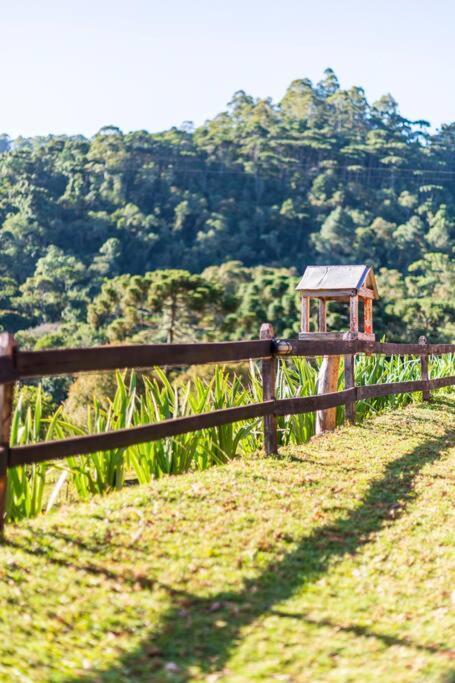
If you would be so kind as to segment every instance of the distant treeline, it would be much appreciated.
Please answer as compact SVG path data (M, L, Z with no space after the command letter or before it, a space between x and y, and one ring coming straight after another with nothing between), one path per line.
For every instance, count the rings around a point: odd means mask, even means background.
M283 331L296 329L295 299L289 288L290 267L298 274L310 263L370 263L377 269L384 298L379 310L379 329L390 337L413 338L421 332L438 339L454 338L455 122L432 134L426 121L409 121L400 115L396 101L388 94L371 105L360 87L342 90L333 71L328 69L318 84L305 79L293 81L279 104L237 92L225 111L195 130L190 123L158 134L139 131L125 134L113 126L104 127L92 138L56 136L12 140L0 135L0 327L23 331L23 339L43 344L116 339L140 335L162 339L173 337L225 337L256 333L259 321L266 315ZM174 278L187 293L195 316L185 315L185 296L181 293L177 309L160 305L160 297ZM169 317L180 311L180 318L169 328ZM168 273L169 268L188 271L184 276ZM211 267L230 262L223 272Z

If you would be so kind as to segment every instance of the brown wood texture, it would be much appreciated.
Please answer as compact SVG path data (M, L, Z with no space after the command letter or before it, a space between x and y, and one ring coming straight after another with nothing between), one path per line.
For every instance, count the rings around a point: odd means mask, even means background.
M344 355L344 377L345 389L353 389L355 386L355 355ZM346 419L349 423L354 424L356 416L355 402L356 398L354 390L354 396L347 401L345 407L346 415Z
M410 393L427 390L436 390L436 389L455 385L455 376L447 376L449 377L436 378L428 381L418 380L412 381L370 385L356 388L357 394L357 400L362 400L368 398L372 398L389 395L404 393Z
M14 385L13 383L0 384L0 534L2 534L4 529L6 502L7 481L9 460L9 447ZM12 366L14 362L15 343L13 335L6 333L0 333L0 357L8 359Z
M275 400L276 370L276 366L277 362L275 358L262 360L262 366L261 370L262 374L263 398L264 401ZM264 415L264 449L266 455L271 455L277 453L278 449L277 420L274 414ZM273 326L269 323L264 323L260 329L260 339L273 341L274 334Z
M312 336L306 339L293 339L288 341L292 347L292 351L291 355L300 356L306 356L343 355L347 353L358 353L357 340L344 341L343 337L345 333L329 333L326 335L336 335L332 338L316 338L322 333L310 333Z
M20 377L19 371L16 368L12 357L8 356L0 356L0 383L5 383L17 381Z
M352 296L350 299L350 314L349 318L350 322L350 333L357 333L359 329L359 300L358 296Z
M357 289L323 289L318 290L304 289L299 292L304 296L309 298L324 299L331 299L336 300L343 299L347 301L351 296L355 296L357 293Z
M301 296L301 332L309 332L310 328L310 298L305 296Z
M272 414L275 406L275 401L271 400L248 405L218 410L212 412L165 420L153 424L107 432L93 435L74 437L63 440L42 442L23 446L18 446L10 448L9 467L63 458L73 455L82 455L104 450L123 448L136 444L152 441L248 419L252 419Z
M298 338L299 340L312 341L317 341L317 342L329 340L331 341L336 340L343 340L345 336L345 332L333 332L335 331L328 332L324 332L317 331L313 332L305 333L300 332Z
M364 333L371 335L373 334L373 303L372 299L364 299L363 304L364 302Z
M250 359L258 359L271 356L271 345L269 341L252 340L253 341L178 344L106 346L80 349L58 349L30 352L18 352L17 357L17 367L20 377L32 377L45 375L70 374L78 372L110 370L120 368L144 368L162 365L168 366L242 361Z
M370 289L366 287L362 287L358 290L358 294L361 298L368 299L376 299L377 297L374 291L375 290Z
M267 358L271 356L271 347L266 339L253 341L198 344L153 345L147 346L110 346L81 349L60 349L30 352L15 352L16 364L9 357L0 357L0 384L7 383L23 378L90 371L100 371L120 368L149 367L156 365L177 365L231 362L249 359ZM292 349L291 355L302 356L344 355L355 353L375 353L387 355L438 355L455 353L455 344L429 344L425 346L418 344L384 343L358 339L347 341L340 339L337 332L334 339L297 339L285 340Z
M310 337L303 339L294 339L286 340L292 348L290 355L303 356L344 355L356 353L373 353L387 355L412 355L419 356L427 352L420 344L384 343L361 339L342 339L346 333L326 333L334 338L317 338L323 333L310 333ZM429 355L439 355L455 353L455 344L429 344L427 348Z
M423 390L428 388L429 383L421 380L411 381L390 383L370 385L357 387L357 400L362 400L368 398L372 398L402 393L410 393Z
M430 390L434 390L436 389L455 385L455 376L446 376L448 377L436 378L429 380Z
M300 397L285 399L280 399L275 402L275 415L289 415L333 408L340 405L343 405L346 401L355 396L355 389L351 389L322 395L304 397Z
M320 299L318 303L318 328L319 332L327 333L327 303L325 299Z
M324 356L322 363L319 370L317 389L318 395L334 394L337 390L340 360L340 356L334 355ZM329 408L323 410L319 409L316 414L316 434L319 435L327 431L333 431L336 427L336 408Z
M418 344L407 344L384 342L386 343L376 342L372 343L368 349L368 341L364 351L388 355L412 355L419 356L426 353L426 348L429 355L441 355L455 353L455 344L430 344L425 348Z
M426 353L420 356L421 373L421 377L423 381L429 381L429 363L428 354ZM419 338L419 345L420 345L427 349L428 345L428 340L424 335ZM429 401L431 396L429 390L423 390L422 397L424 401Z

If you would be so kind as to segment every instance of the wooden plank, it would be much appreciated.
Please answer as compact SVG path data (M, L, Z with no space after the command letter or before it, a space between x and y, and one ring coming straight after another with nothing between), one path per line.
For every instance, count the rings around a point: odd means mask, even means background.
M372 299L364 299L364 334L369 335L373 335L373 303Z
M429 354L425 353L420 356L421 373L421 377L423 381L429 381L429 366L428 355ZM419 337L419 345L423 346L426 351L428 347L428 341L425 335L424 336ZM430 390L424 390L422 395L423 401L430 401Z
M317 388L318 395L324 395L337 393L340 359L340 355L325 356L319 370ZM336 408L328 408L330 409L318 410L316 414L316 436L328 431L333 431L336 427Z
M370 352L385 355L420 355L422 352L422 348L417 344L406 344L390 342L374 342L368 345Z
M441 355L455 353L455 344L428 344L428 351L429 355Z
M378 298L373 290L366 287L362 287L358 290L358 294L361 298L366 299L371 299L373 300Z
M323 333L327 333L327 319L326 321L327 313L327 303L324 299L320 299L318 306L318 328L319 332Z
M31 352L15 352L16 363L15 367L10 358L0 357L0 383L10 382L21 378L73 373L77 372L110 370L119 368L150 367L157 365L178 365L232 362L249 359L267 358L271 356L271 346L268 340L253 340L253 341L195 344L107 346L81 349L59 349ZM286 340L292 348L292 354L304 356L341 355L356 353L377 353L387 355L438 355L455 353L455 344L430 344L425 348L418 344L383 343L360 339L347 342L342 340L343 333L320 333L332 336L320 340L312 336L308 339Z
M357 400L360 400L382 396L404 393L411 393L419 391L428 391L455 385L455 376L448 376L450 377L436 378L428 381L420 380L372 385L357 387Z
M421 380L416 380L414 381L399 382L391 383L379 384L357 387L357 400L361 400L369 398L373 398L390 395L404 393L411 393L429 388L429 383Z
M353 336L360 341L370 342L374 342L375 340L375 333L369 334L360 331L354 335L350 335ZM369 347L364 347L367 348Z
M316 298L321 298L325 299L329 298L338 299L343 298L347 300L352 296L355 296L357 293L357 289L305 289L299 290L301 295L305 297Z
M298 338L300 340L318 341L317 342L328 340L345 340L348 333L350 340L359 340L367 342L375 342L375 334L367 334L359 331L354 333L338 332L325 332L315 331L317 332L303 333L299 333ZM368 351L370 351L369 347L365 347Z
M348 400L355 396L355 389L350 389L338 392L306 397L300 397L285 399L280 399L276 401L275 412L276 415L289 415L309 412L313 412L317 410L329 409L343 404Z
M412 355L419 356L426 352L420 344L384 343L376 342L372 339L365 339L362 333L354 333L348 342L343 339L346 333L334 333L328 332L326 337L323 333L311 333L307 336L300 334L298 339L287 340L292 347L292 355L300 356L343 355L350 353L374 353L386 355ZM455 344L428 344L428 355L439 355L455 353Z
M384 343L378 342L374 342L370 347L370 352L388 355L412 355L419 356L428 352L429 355L441 355L455 353L455 344L428 344L428 348L418 344L410 344L392 343L388 342Z
M358 333L359 329L359 321L358 310L359 306L358 305L359 301L358 296L352 296L350 299L350 333Z
M262 360L262 366L261 371L262 375L263 397L263 401L275 401L276 371L276 366L277 362L275 358ZM274 414L264 415L264 449L267 456L278 453L278 439L276 418ZM269 323L264 323L260 329L260 340L272 340L274 336L273 326Z
M7 482L7 477L11 420L13 400L14 383L5 383L0 385L0 534L3 534L4 529L6 506ZM14 362L14 358L15 344L13 335L8 333L0 333L0 357L9 359L12 366Z
M344 355L344 377L345 389L350 389L355 387L355 355ZM350 424L354 424L356 416L355 401L355 394L354 397L347 401L345 405L346 419Z
M436 378L429 380L429 386L430 390L433 390L446 387L455 385L455 375L453 376L444 377L440 378Z
M71 455L82 455L100 451L126 447L136 444L158 440L220 425L233 423L242 420L252 419L272 414L276 403L272 400L253 404L225 409L184 417L165 420L155 423L127 429L122 429L99 434L85 436L73 437L63 440L42 442L10 448L9 467L65 458Z
M301 296L301 332L308 333L310 329L310 299L305 296Z
M344 339L345 332L326 332L317 331L313 332L305 333L300 332L298 338L301 340L307 340L320 342L326 340L340 340Z
M155 366L162 366L200 364L230 362L271 357L271 341L252 340L251 341L206 343L106 346L78 349L58 349L30 352L18 352L17 357L17 367L20 377L31 377L47 375L70 374L78 372L111 370L119 368L147 368Z
M293 339L288 341L293 350L290 355L301 356L306 356L343 355L347 353L358 353L358 340L343 341L344 333L325 333L329 336L325 337L324 333L314 333L306 339ZM317 338L312 335L323 335L323 339ZM332 337L328 335L337 335Z

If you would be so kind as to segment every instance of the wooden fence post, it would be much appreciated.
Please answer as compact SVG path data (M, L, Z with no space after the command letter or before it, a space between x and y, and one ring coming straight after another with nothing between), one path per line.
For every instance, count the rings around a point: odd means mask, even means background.
M421 372L421 378L424 382L429 380L429 361L428 352L420 356ZM425 347L428 346L428 341L426 336L419 336L419 344ZM430 401L430 390L423 390L423 401Z
M276 366L276 357L262 360L262 372L263 400L275 400ZM277 421L275 415L268 415L264 417L264 447L266 455L271 455L277 453L278 449L277 430ZM260 340L272 340L274 336L273 326L269 323L263 323L260 329Z
M0 534L3 535L4 529L6 504L7 482L8 468L7 470L9 448L10 432L13 399L14 383L0 384ZM13 363L14 350L15 344L13 335L8 333L0 333L0 358L9 357Z

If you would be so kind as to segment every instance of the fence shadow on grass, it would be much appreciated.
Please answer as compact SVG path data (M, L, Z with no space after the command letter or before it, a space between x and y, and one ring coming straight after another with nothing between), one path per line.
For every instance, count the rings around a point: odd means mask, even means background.
M180 683L191 680L191 668L196 667L205 676L223 669L240 640L242 629L262 616L271 613L277 614L276 606L306 584L319 579L334 561L339 561L348 555L354 555L378 533L386 523L392 523L400 517L414 497L414 480L424 466L436 460L442 451L455 442L455 429L449 429L441 436L427 438L425 442L387 465L382 477L374 480L357 506L332 523L317 528L308 536L301 539L297 547L280 560L272 561L259 576L246 580L240 591L226 590L206 598L171 589L173 606L163 618L159 630L148 634L137 649L120 659L115 667L85 676L68 679L66 683L85 680L101 683L165 680L161 673L165 662L174 662L177 668L171 679ZM436 644L429 646L398 638L392 642L388 636L354 626L348 628L354 634L377 638L390 645L398 643L422 651L447 653ZM98 566L94 571L103 573L103 569ZM305 614L292 617L306 619ZM91 570L85 566L80 566L83 571ZM115 575L116 580L122 580L121 576Z

